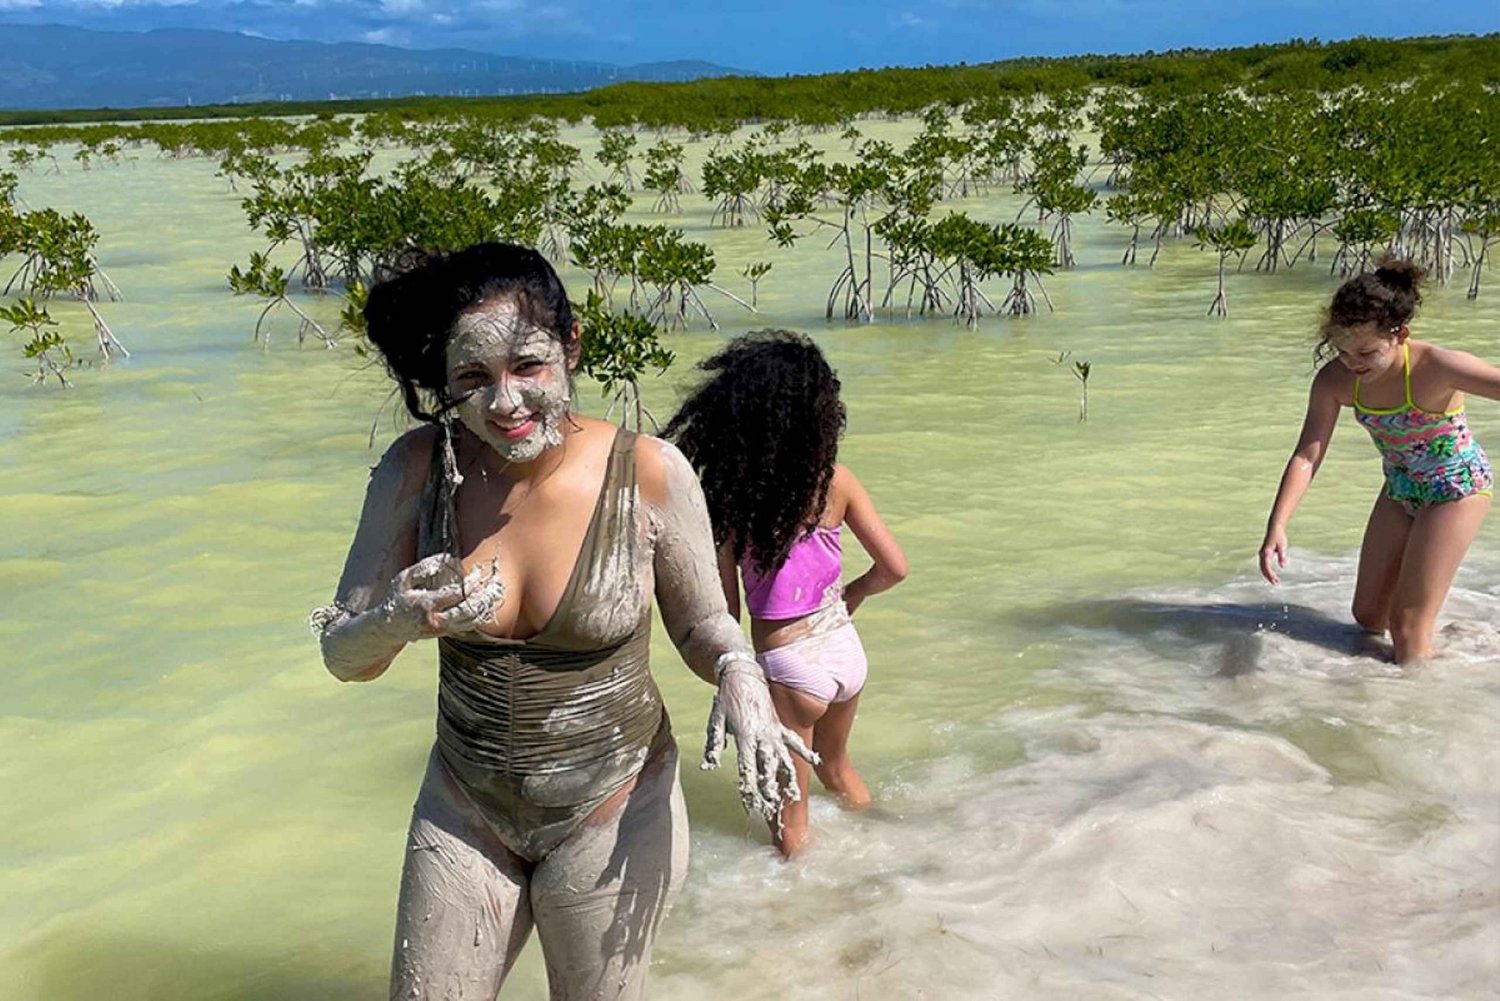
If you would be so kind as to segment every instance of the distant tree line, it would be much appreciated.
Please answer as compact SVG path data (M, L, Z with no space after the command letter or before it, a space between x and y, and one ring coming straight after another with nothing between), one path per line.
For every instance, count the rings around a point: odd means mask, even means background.
M1311 39L1227 49L1186 49L1157 53L1023 58L973 65L874 69L785 77L726 77L683 83L623 83L576 94L470 98L420 97L323 102L271 102L164 108L0 111L0 126L392 112L413 120L471 114L517 118L546 117L576 123L591 117L597 126L630 125L692 129L723 120L785 119L821 125L870 114L912 115L933 104L954 107L989 96L1030 96L1101 85L1182 92L1237 87L1275 91L1335 91L1351 86L1377 87L1413 78L1465 79L1492 88L1500 84L1500 34L1398 39L1359 38L1329 42Z
M254 334L268 342L267 318L280 307L297 316L299 339L339 340L296 298L302 293L344 296L343 328L357 330L367 283L415 248L452 248L491 238L527 243L591 278L579 310L585 330L585 366L625 414L644 419L637 379L673 361L661 333L699 320L718 326L710 302L726 300L751 311L770 260L745 268L749 303L720 283L713 249L672 226L624 221L636 197L656 214L678 213L683 197L701 196L714 226L762 226L772 249L817 237L839 269L822 303L827 318L861 324L885 315L949 317L972 328L988 313L1022 317L1050 304L1043 277L1075 266L1074 221L1095 210L1130 233L1121 265L1153 264L1167 240L1190 240L1217 258L1213 315L1227 314L1226 272L1231 262L1269 273L1310 264L1340 275L1358 271L1386 249L1424 261L1442 282L1464 272L1474 298L1500 224L1500 37L1293 44L1213 52L1017 61L993 66L871 71L783 80L728 78L683 85L625 85L574 97L513 102L396 102L358 118L324 109L309 121L257 116L227 121L38 126L0 134L15 172L61 169L53 149L66 143L83 169L125 163L150 146L165 158L212 157L265 248L228 270L229 289L263 303ZM93 305L95 235L85 219L20 209L14 173L0 192L0 254L21 255L18 286L43 298L61 291L88 304L102 358L118 347ZM60 375L68 354L35 301L8 318L40 355L36 375ZM993 223L951 203L1001 190L1022 196L1015 219ZM865 136L861 125L876 116L919 116L921 128L904 147ZM596 173L558 127L586 116L600 132ZM685 167L686 147L697 142L705 152L696 185ZM382 149L403 151L395 168L373 169ZM833 132L853 156L828 157Z

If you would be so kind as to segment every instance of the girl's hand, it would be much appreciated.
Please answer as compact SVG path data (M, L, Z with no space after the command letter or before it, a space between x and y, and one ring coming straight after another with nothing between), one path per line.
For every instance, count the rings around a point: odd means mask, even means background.
M486 566L477 566L465 577L459 559L447 553L428 557L398 573L390 583L387 597L378 609L381 617L412 640L471 631L480 623L492 617L494 610L504 599L505 590L494 561Z
M1278 569L1286 566L1288 562L1287 552L1288 542L1285 530L1280 528L1268 529L1259 554L1260 571L1267 581L1274 585L1279 583Z
M784 803L800 799L791 753L795 753L815 765L821 760L796 733L780 723L775 711L764 674L759 665L745 655L731 655L721 672L708 723L706 745L702 767L706 770L718 767L728 733L736 740L740 796L747 812L759 813L775 829Z

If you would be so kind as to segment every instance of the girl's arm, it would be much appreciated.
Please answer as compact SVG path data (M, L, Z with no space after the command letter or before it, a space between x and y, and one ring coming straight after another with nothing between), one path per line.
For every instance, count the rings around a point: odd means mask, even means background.
M798 798L792 751L815 763L817 758L799 737L778 721L764 675L738 622L728 614L706 503L697 476L681 452L667 441L642 437L636 451L639 489L650 525L656 598L667 634L691 670L718 688L710 713L703 767L717 767L728 733L736 738L740 796L747 810L758 812L774 825L783 803Z
M1480 358L1467 352L1439 348L1431 354L1437 360L1454 388L1463 392L1500 401L1500 369Z
M1287 566L1287 525L1321 464L1336 426L1341 406L1337 387L1342 375L1339 370L1340 362L1334 361L1325 366L1314 380L1300 437L1283 473L1269 519L1259 558L1260 571L1271 584L1279 583L1278 569Z
M382 674L405 645L415 640L466 629L490 615L503 595L498 579L477 568L465 580L458 559L446 554L415 562L418 508L434 436L430 429L420 429L402 436L389 448L371 474L363 508L333 604L315 610L308 619L319 637L325 667L341 681L370 681Z
M718 549L718 563L721 583L729 616L737 622L740 622L740 594L738 568L734 557L732 544L727 541Z
M866 489L848 468L841 465L836 468L837 488L843 492L846 502L844 520L874 563L868 570L844 588L844 601L851 616L867 597L887 590L904 580L908 573L908 563L901 548L877 512Z

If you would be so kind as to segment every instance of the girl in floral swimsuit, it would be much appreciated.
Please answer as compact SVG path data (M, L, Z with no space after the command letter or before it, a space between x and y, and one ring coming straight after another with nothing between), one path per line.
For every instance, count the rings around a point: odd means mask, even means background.
M782 722L814 747L818 779L851 810L869 805L870 793L849 759L848 740L867 670L865 651L850 619L866 598L898 584L908 572L905 557L854 474L837 462L837 443L846 422L839 381L815 344L803 335L785 331L763 331L737 339L700 365L710 376L684 403L665 431L700 474L713 525L724 592L731 615L738 617L742 574L754 645ZM785 803L772 834L778 848L789 858L802 848L809 834L806 797ZM874 564L845 587L841 583L841 529L847 524ZM807 789L809 766L797 763L799 788Z
M1396 662L1405 663L1431 654L1435 621L1458 567L1490 507L1495 482L1487 456L1469 432L1464 393L1500 400L1500 369L1474 356L1411 339L1408 325L1420 300L1421 268L1411 262L1386 259L1372 273L1362 274L1341 285L1329 306L1318 353L1337 353L1315 377L1301 437L1282 477L1260 553L1261 572L1273 585L1287 562L1287 524L1321 462L1342 407L1351 407L1382 453L1385 482L1371 513L1362 547L1352 611L1357 622L1371 633L1391 632Z

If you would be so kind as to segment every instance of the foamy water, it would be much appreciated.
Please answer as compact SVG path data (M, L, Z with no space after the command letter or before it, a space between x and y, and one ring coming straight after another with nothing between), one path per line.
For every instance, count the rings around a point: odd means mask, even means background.
M1274 590L1252 570L1267 507L1302 414L1316 312L1334 285L1322 269L1229 277L1230 319L1203 318L1215 290L1212 258L1176 244L1153 272L1114 265L1127 235L1089 219L1075 230L1080 269L1047 280L1058 314L964 330L945 320L828 326L820 314L839 262L816 243L776 252L759 229L712 230L703 199L687 198L678 223L714 245L725 285L751 260L773 260L756 318L710 300L726 330L672 335L680 367L645 388L654 411L670 414L692 363L738 330L775 324L814 331L842 377L851 420L842 456L866 483L913 563L911 580L859 612L873 667L852 746L878 804L855 817L814 796L814 845L804 861L784 866L741 812L731 776L693 768L709 695L658 636L652 660L683 746L694 855L688 887L661 932L653 998L1467 998L1495 996L1500 949L1500 520L1485 525L1443 615L1445 656L1419 669L1397 670L1349 624L1354 554L1379 478L1379 458L1349 419L1292 527L1293 566ZM0 999L297 1001L383 997L406 818L433 735L434 650L415 646L375 685L340 686L324 674L303 619L332 592L374 453L366 443L387 387L352 351L295 350L285 322L269 354L249 342L257 305L230 297L222 275L258 245L210 164L146 159L137 165L23 178L28 203L86 211L104 234L99 255L129 299L101 307L135 358L107 371L80 371L73 393L28 389L14 340L0 359L0 549L5 665L0 681ZM1461 283L1430 295L1417 334L1500 360L1500 294L1465 302ZM505 996L544 997L544 972L533 942ZM1078 387L1058 355L1093 363L1089 422L1076 422ZM1500 453L1500 405L1471 402L1477 437ZM1014 197L967 203L994 219L1014 217ZM875 124L899 140L912 126Z
M1011 997L1464 998L1493 995L1499 957L1495 866L1500 850L1500 615L1500 561L1474 560L1448 606L1444 656L1410 671L1376 660L1343 614L1353 561L1298 553L1302 581L1268 604L1262 586L1247 580L1211 589L1151 590L1059 610L1050 636L1037 641L1058 663L1037 677L1035 697L962 734L955 743L1020 742L1023 760L997 770L963 750L898 769L877 791L878 815L846 817L830 805L814 814L824 840L791 874L765 854L746 862L739 840L723 836L706 845L684 907L689 928L668 962L698 969L664 976L657 996L692 998L713 984L725 996L753 998ZM750 913L725 901L762 899Z

